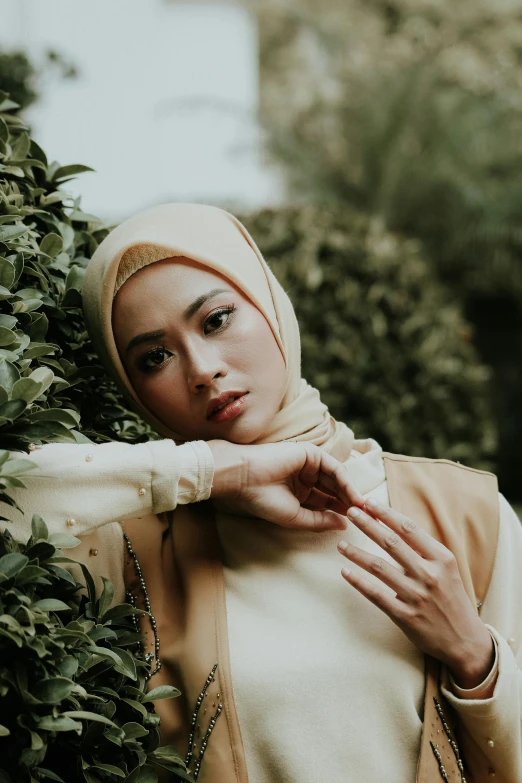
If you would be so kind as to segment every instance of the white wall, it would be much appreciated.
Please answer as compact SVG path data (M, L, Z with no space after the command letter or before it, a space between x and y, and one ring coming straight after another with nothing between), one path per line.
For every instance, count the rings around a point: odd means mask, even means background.
M38 56L50 46L71 59L81 72L78 80L53 80L46 85L41 102L27 112L35 136L48 155L65 163L85 163L96 169L96 174L84 174L71 188L82 195L83 209L114 221L146 206L170 200L195 200L247 208L280 201L283 188L278 174L263 167L255 118L258 95L258 62L255 18L232 0L0 0L0 46L21 47Z

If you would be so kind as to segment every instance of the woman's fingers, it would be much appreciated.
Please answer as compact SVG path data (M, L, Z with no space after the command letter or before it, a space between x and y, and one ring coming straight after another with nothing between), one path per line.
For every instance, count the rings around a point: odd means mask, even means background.
M305 508L317 510L332 510L339 514L346 515L347 511L347 506L329 493L322 492L320 489L315 488L310 491L308 498L301 505Z
M416 552L422 557L428 559L436 559L444 555L446 551L446 547L420 528L417 524L407 517L394 510L388 506L379 503L373 499L368 499L365 503L365 508L369 514L373 517L380 520L393 531Z
M410 578L404 574L397 568L382 558L372 554L356 546L345 541L339 541L338 546L339 552L352 562L369 573L379 578L382 582L395 591L398 597L405 601L411 600L414 590L414 586Z
M421 569L421 565L418 554L394 531L379 522L367 513L356 507L353 507L348 510L348 516L354 525L384 550L389 553L394 560L406 569L406 571L414 575L419 575Z
M351 505L364 506L364 497L359 491L353 482L348 479L348 472L346 466L330 455L312 444L305 444L306 459L299 473L298 480L300 484L309 489L315 488L338 499L346 508Z
M344 579L356 589L372 603L379 608L395 622L400 621L400 616L406 608L402 602L397 600L397 597L389 592L384 590L361 574L347 568L343 568L341 572Z
M323 511L308 509L300 506L297 514L282 526L314 532L323 532L329 530L345 530L347 526L347 521L345 516L330 510Z

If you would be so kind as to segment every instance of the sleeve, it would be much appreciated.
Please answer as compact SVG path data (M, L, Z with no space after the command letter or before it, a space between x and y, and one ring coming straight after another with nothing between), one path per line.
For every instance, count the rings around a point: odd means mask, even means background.
M37 467L22 476L27 489L10 489L9 492L23 512L0 502L0 516L9 520L5 526L17 540L26 541L30 534L32 514L37 514L43 517L51 533L66 530L76 535L82 535L110 522L173 510L177 505L200 501L209 498L214 474L214 462L212 453L206 441L194 441L178 446L171 440L159 440L136 445L114 442L99 445L89 444L49 444L22 456L33 461Z
M443 685L443 693L457 713L464 728L471 739L475 750L466 760L472 774L482 781L486 765L488 775L502 783L520 783L522 779L522 557L522 527L515 513L503 496L499 496L500 520L498 545L491 582L480 613L495 641L497 650L496 681L490 698L460 698L452 687L447 676ZM478 688L482 691L483 683Z

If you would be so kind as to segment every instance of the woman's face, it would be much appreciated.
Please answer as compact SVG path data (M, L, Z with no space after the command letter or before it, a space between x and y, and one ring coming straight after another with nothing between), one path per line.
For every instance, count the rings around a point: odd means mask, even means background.
M262 313L229 280L189 259L173 258L151 264L131 276L118 291L113 305L113 329L118 352L135 392L146 407L163 423L186 440L224 439L232 442L247 444L261 436L280 407L286 384L286 371L283 357L269 325ZM241 397L218 413L214 412L217 398L224 393Z

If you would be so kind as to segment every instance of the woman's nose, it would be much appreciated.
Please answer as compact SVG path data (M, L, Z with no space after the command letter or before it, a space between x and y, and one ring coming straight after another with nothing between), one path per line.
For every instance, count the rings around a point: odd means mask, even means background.
M187 380L189 388L193 393L198 393L203 389L210 386L214 379L226 376L226 369L221 359L213 354L206 356L200 354L190 357L187 375Z

